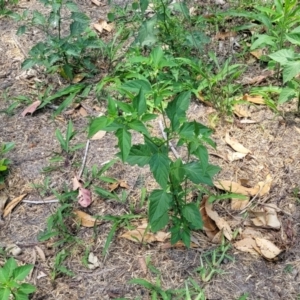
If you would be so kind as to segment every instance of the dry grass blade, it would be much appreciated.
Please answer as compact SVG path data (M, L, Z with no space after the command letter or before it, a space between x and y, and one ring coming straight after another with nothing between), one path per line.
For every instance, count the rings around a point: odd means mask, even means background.
M5 217L10 214L13 209L18 205L27 194L24 194L22 195L18 197L17 197L10 202L8 204L5 208L3 214L4 218Z

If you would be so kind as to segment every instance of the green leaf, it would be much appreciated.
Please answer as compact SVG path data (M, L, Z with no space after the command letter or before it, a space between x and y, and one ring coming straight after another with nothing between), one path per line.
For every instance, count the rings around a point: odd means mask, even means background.
M203 227L203 222L199 211L199 207L194 203L189 203L185 205L182 210L182 213L185 219L192 225L191 228L194 229L202 229Z
M140 116L146 112L147 108L146 99L144 91L142 87L141 87L138 94L133 98L133 100L132 104L136 111L137 111L139 117Z
M181 159L177 159L176 161L171 163L170 172L170 176L171 174L172 181L175 181L175 184L179 184L183 181L185 174L185 170Z
M54 117L58 115L71 104L73 100L77 94L73 93L74 94L71 94L60 104L56 110L53 115L54 115Z
M279 96L278 103L278 104L282 104L290 100L291 100L297 96L297 91L295 89L288 87L284 87L286 88L283 88Z
M10 276L9 275L9 271L4 269L5 268L1 268L0 271L0 283L4 283L4 282L8 281ZM2 171L1 169L0 171Z
M29 299L27 294L23 293L19 291L17 291L14 293L15 299L16 300L27 300Z
M36 291L36 287L30 284L24 283L22 283L19 288L18 290L23 293L25 294L29 294L34 292Z
M24 68L24 70L32 68L33 66L37 64L37 61L34 59L32 59L28 58L30 59L26 59L22 62L21 66L23 70Z
M68 150L67 147L68 149L67 143L64 139L59 129L57 128L55 132L56 137L58 140L62 149L66 151Z
M26 264L28 265L25 265L15 268L13 272L13 276L14 280L21 281L25 279L25 278L30 272L33 268L34 266L30 264Z
M71 17L74 20L78 22L80 22L85 24L89 24L90 22L90 18L85 14L81 12L72 12Z
M129 155L126 161L131 165L137 164L138 166L142 167L149 163L151 157L151 153L149 149L146 145L138 144L140 145L133 145L130 150Z
M135 44L140 44L141 47L147 46L151 47L153 45L157 42L157 37L159 32L157 28L156 27L157 23L157 19L156 15L149 20L143 22L139 29L139 31L137 37L135 41Z
M156 119L158 117L156 116L158 115L154 114L147 113L145 114L141 117L141 121L144 122L145 122Z
M208 162L209 158L208 151L206 147L202 145L201 145L192 153L200 160L203 170L205 171L208 166Z
M162 49L160 48L162 47L157 47L153 49L150 54L152 66L156 69L158 69L161 62L164 56L164 53Z
M143 279L142 279L136 278L138 279L133 279L128 282L131 284L137 284L142 286L146 288L147 289L151 290L155 289L155 286L151 283Z
M98 131L103 130L112 122L105 116L100 116L102 117L95 118L92 122L89 127L88 138L90 138L98 132Z
M118 144L119 148L121 151L121 158L124 163L128 157L130 151L131 145L131 133L127 130L125 128L121 128L117 130L115 134L118 139Z
M20 35L24 34L26 31L26 27L27 26L23 25L19 27L16 34L19 36Z
M165 111L167 115L171 122L172 130L175 131L179 128L181 121L185 121L186 111L188 108L190 103L191 93L190 91L186 91L181 93L177 96L170 102L169 102L167 107Z
M81 34L85 31L87 25L84 23L76 21L73 21L70 25L70 32L72 36L77 36Z
M265 35L261 34L263 35L258 35L256 40L252 44L250 49L253 50L259 48L263 48L265 44L266 45L274 46L276 45L276 41L275 37L269 36L270 35Z
M294 51L291 49L282 49L269 55L270 58L279 63L282 65L284 65L289 62L289 61L294 59Z
M168 220L168 215L167 213L172 201L172 195L162 190L153 190L150 195L149 198L150 203L149 206L149 219L151 227L153 231L157 231L162 228L167 224ZM152 226L152 225L154 225L154 230Z
M141 121L138 120L135 120L131 121L131 122L127 124L130 128L147 136L149 135L149 133L146 127Z
M79 8L78 8L77 4L76 4L72 1L67 1L69 2L65 2L67 3L65 4L68 9L72 12L79 12Z
M33 15L32 21L34 25L44 25L46 23L46 19L45 19L44 15L37 11L35 11L34 10Z
M202 167L200 163L198 162L190 162L192 163L185 164L184 167L186 175L192 182L197 184L201 183L209 185L211 185L212 187L213 183L211 177L207 172L204 172Z
M0 288L0 299L3 300L9 300L9 299L11 293L9 288Z
M99 187L95 187L95 189L94 189L96 193L100 195L106 197L104 198L109 198L116 199L116 195L114 195L114 194Z
M13 258L9 258L6 262L4 266L3 267L4 271L5 269L5 273L3 274L8 274L8 277L11 277L13 273L13 270L17 268L17 264L15 260Z
M153 154L149 161L150 169L153 174L154 177L163 189L167 188L168 181L170 168L170 160L168 156L166 154L162 153L157 153Z
M171 244L173 245L179 241L180 239L181 241L181 227L177 225L175 226L170 229L171 235Z
M140 0L140 4L141 12L143 15L148 7L149 3L149 1L147 0Z
M296 61L291 61L285 64L283 70L283 83L285 83L291 80L299 74L300 74L300 60Z
M187 228L186 228L182 230L181 236L182 240L185 245L185 246L189 248L190 247L191 237L191 233L189 229Z
M286 34L286 36L287 40L288 40L293 44L300 46L300 33L288 33L290 34Z
M150 82L146 80L134 79L135 80L130 80L123 84L120 88L121 89L123 89L132 93L139 93L142 88L143 92L143 93L147 93L151 91L152 89Z

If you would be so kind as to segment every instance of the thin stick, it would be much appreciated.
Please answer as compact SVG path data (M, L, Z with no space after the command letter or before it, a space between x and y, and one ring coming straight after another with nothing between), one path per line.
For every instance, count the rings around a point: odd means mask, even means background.
M81 178L86 162L88 150L89 148L90 140L87 140L85 151L84 157L83 160L81 169L78 175L78 178Z
M25 203L36 204L44 204L53 203L57 203L60 201L57 199L50 199L52 200L48 199L50 200L22 200L21 202Z
M177 159L181 157L180 156L179 154L174 147L171 142L169 142L169 146L172 151L174 155ZM159 126L161 130L163 136L166 141L167 139L166 133L165 133L163 124L161 120L159 120Z

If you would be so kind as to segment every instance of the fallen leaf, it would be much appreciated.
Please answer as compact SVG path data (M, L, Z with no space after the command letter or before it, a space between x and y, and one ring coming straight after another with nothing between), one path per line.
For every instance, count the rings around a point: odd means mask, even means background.
M214 37L213 39L218 40L224 40L228 38L234 37L238 34L235 32L218 32Z
M221 180L219 181L214 181L214 186L218 188L219 189L227 191L234 193L238 193L247 196L252 196L256 195L259 191L259 188L248 188L241 185L235 182L225 180Z
M0 195L0 214L1 216L4 209L6 203L8 199L8 196L3 192L1 192Z
M249 53L255 57L255 58L260 59L261 56L263 55L264 51L263 49L259 49L252 51Z
M147 273L147 267L146 262L144 257L139 257L138 260L140 266L145 276Z
M277 206L275 205L270 204L269 206L265 206L264 208L259 211L251 211L251 213L255 215L255 218L252 218L251 220L255 226L269 227L272 228L276 229L280 229L281 225L281 224L277 216Z
M246 208L249 202L250 198L249 196L248 199L245 200L245 199L232 198L231 201L231 209L234 210L242 210Z
M76 175L73 179L73 190L76 190L80 188L81 186L82 188L82 184L80 182L78 177Z
M239 117L241 118L244 117L246 118L251 117L251 112L248 112L250 111L243 106L244 105L235 104L233 108L233 112Z
M247 238L263 237L261 232L251 227L246 227L242 232L240 235L240 236L242 239Z
M265 181L259 182L258 183L255 187L255 188L259 190L259 196L263 196L269 193L270 189L271 189L272 179L271 175L269 174L268 174Z
M251 96L247 94L246 94L243 96L243 100L257 104L265 104L265 101L262 96L259 95L255 96Z
M83 227L95 227L93 226L98 225L102 222L94 217L82 211L78 210L74 210L74 214L76 215L76 218L80 223Z
M92 195L90 190L80 187L79 190L78 199L78 203L83 207L87 207L91 204L92 200Z
M206 211L205 205L208 200L208 196L204 196L201 202L200 209L200 213L202 218L203 224L203 229L208 237L212 240L214 240L213 239L219 231L218 227L217 227L215 222L209 217Z
M127 181L121 180L118 181L110 184L109 185L110 192L111 192L115 190L120 187L127 189L129 189L129 187L126 182Z
M76 74L73 79L72 82L73 84L81 82L85 77L85 74L83 73L78 73L80 74Z
M257 247L256 243L254 239L250 237L248 237L234 243L233 246L237 249L243 252L247 252L253 254L251 255L256 255L260 254L259 252L255 250Z
M35 249L38 254L43 262L47 261L46 260L46 257L44 252L39 246L35 246Z
M88 258L88 268L91 270L93 270L99 267L100 265L98 258L91 252L90 251Z
M208 217L213 221L214 221L218 229L223 232L224 236L229 240L232 240L232 232L230 227L226 221L222 218L219 216L217 212L212 210L213 204L208 202L208 196L206 199L206 197L202 199L205 201L205 210L206 212Z
M13 209L18 205L27 194L24 194L22 195L18 197L17 197L8 203L5 208L3 213L3 217L5 217L10 214Z
M266 239L257 237L255 240L257 246L263 257L264 257L267 259L273 259L283 251L280 249L274 244L270 241Z
M100 6L101 5L100 1L96 0L91 0L91 2L97 6Z
M229 132L227 132L225 138L226 143L230 145L235 151L246 154L250 153L251 151L246 148L235 139L231 137L230 138Z
M112 23L108 24L106 20L102 19L99 19L98 23L93 24L94 28L99 32L102 33L103 31L104 30L108 32L111 32L113 30L114 26Z
M160 231L156 233L152 233L151 231L147 230L148 225L144 229L144 225L142 226L137 228L133 230L128 231L121 235L120 237L125 238L132 241L137 242L151 243L154 242L163 242L170 237L170 233L165 233L167 232Z
M80 107L79 110L80 115L84 117L88 116L88 114L86 110L87 109L85 109L82 107Z
M21 254L22 253L22 249L18 246L15 244L10 244L5 247L5 251L6 251L10 254L14 256L17 256Z
M229 162L237 161L238 160L242 159L247 155L244 153L236 152L232 152L228 150L227 151L226 157Z
M91 139L92 140L99 140L103 138L105 136L106 132L107 131L103 131L101 130L97 132Z
M21 116L25 117L28 113L32 114L36 111L38 107L41 103L41 102L42 101L38 100L34 102L25 109L21 114Z

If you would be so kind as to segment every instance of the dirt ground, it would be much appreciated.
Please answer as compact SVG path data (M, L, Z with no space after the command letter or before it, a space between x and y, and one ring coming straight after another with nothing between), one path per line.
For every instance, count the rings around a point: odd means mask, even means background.
M281 230L267 229L276 241L276 245L284 251L274 260L269 261L259 256L254 256L232 248L229 253L235 261L225 260L221 267L224 273L217 275L207 283L203 283L195 270L200 265L200 256L215 247L201 230L193 234L198 246L192 249L178 248L162 249L160 242L142 245L118 237L124 232L123 228L119 229L110 246L108 253L104 258L101 253L111 225L108 221L97 227L96 239L92 228L80 228L80 238L87 244L100 261L100 266L93 271L84 267L81 261L84 254L80 248L67 260L67 267L76 275L72 277L64 276L59 277L54 281L50 280L51 267L54 263L55 251L48 242L40 243L37 239L38 233L45 229L47 219L58 207L58 203L47 203L43 201L48 195L42 196L31 184L41 184L49 175L51 188L61 190L64 184L71 186L74 171L79 171L84 154L84 149L78 151L72 160L77 163L78 169L69 166L49 174L42 173L42 169L49 165L49 158L60 149L54 133L57 127L64 132L68 121L71 118L77 131L75 142L87 143L86 126L88 122L87 118L78 114L69 115L63 114L56 118L52 117L53 110L49 108L39 111L32 116L20 117L24 106L17 107L15 115L0 114L1 133L0 142L15 142L15 148L7 156L12 160L11 171L7 177L6 188L0 192L11 200L25 193L25 200L37 201L41 204L21 202L8 217L1 220L0 235L0 246L4 247L10 244L17 244L23 251L17 258L21 263L34 263L35 267L30 280L38 288L32 299L36 300L49 299L61 300L74 299L151 299L146 289L127 283L134 278L143 278L154 283L158 275L148 269L145 274L140 262L149 257L152 265L160 271L163 289L176 289L184 287L184 280L191 276L204 290L207 300L235 300L245 293L250 293L247 299L256 300L284 299L289 300L300 299L300 269L299 204L294 189L299 187L300 169L300 118L295 115L296 103L291 103L280 108L285 111L284 116L276 114L264 105L251 106L251 117L256 123L243 125L237 117L233 122L219 121L214 131L213 138L217 144L217 151L211 150L210 161L223 168L216 178L237 181L246 178L248 186L253 186L270 174L272 178L271 190L266 196L255 199L258 203L276 204L279 209L278 215L281 225ZM35 32L30 31L25 36L17 37L15 33L17 26L11 19L1 17L0 25L0 110L7 108L15 96L37 94L34 81L52 83L57 89L62 84L56 76L48 77L38 69L23 71L20 66L30 48L36 41ZM139 201L141 185L149 190L154 186L149 170L117 163L109 172L110 176L127 181L129 188L128 203L135 203ZM113 158L116 151L116 140L110 132L100 140L91 141L87 157L86 168L104 163ZM120 215L128 212L128 206L114 201L107 201L93 194L93 204L84 211L90 214L107 215ZM230 148L225 141L226 131L252 152L243 159L231 163L222 158ZM247 221L239 212L231 210L228 200L214 205L215 209L226 219L235 221L235 228L244 228ZM189 118L210 126L209 114L212 108L203 105L194 99L189 110ZM104 17L109 9L107 5L96 7L89 0L77 1L82 10L94 20ZM91 96L82 102L89 116L95 116L105 109L94 97ZM18 6L19 11L25 8L36 9L40 8L40 4L34 0L21 2ZM261 72L260 66L254 64L248 74L255 70L257 75ZM46 257L44 261L34 246L41 247Z

